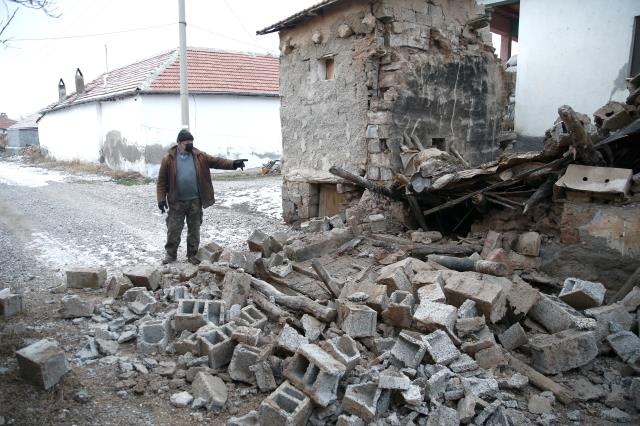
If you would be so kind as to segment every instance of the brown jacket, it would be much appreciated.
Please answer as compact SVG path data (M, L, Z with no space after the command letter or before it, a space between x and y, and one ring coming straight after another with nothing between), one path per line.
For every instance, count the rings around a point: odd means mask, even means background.
M195 166L196 176L201 203L203 208L213 205L215 201L210 168L233 170L233 161L219 157L211 156L200 150L193 148L192 154ZM162 159L159 173L157 181L157 198L158 202L166 200L169 205L177 203L176 164L176 155L177 145L173 145L167 152Z

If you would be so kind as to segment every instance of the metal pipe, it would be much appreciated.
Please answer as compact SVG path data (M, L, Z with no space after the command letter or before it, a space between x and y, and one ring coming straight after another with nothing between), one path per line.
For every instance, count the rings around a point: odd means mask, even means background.
M186 25L185 0L178 0L179 4L179 38L180 68L180 90L181 112L181 121L182 127L188 129L189 127L189 112L188 89L187 53L186 40Z

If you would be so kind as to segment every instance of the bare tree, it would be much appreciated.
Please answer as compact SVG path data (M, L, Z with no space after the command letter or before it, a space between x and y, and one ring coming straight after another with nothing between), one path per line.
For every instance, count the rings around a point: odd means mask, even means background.
M21 7L31 9L43 11L49 17L57 18L61 16L56 9L55 0L2 0L5 11L5 21L0 20L0 44L5 45L11 40L8 38L3 38L3 34L15 17Z

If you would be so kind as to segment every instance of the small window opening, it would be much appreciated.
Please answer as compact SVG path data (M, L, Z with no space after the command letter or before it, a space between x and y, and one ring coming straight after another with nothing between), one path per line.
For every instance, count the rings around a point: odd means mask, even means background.
M319 75L320 79L327 80L333 80L335 73L335 62L333 56L328 56L320 59L319 62Z
M445 138L432 138L432 146L442 151L447 151L446 141Z

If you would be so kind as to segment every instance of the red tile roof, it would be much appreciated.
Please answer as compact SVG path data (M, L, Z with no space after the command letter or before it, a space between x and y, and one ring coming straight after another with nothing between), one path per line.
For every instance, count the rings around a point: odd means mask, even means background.
M187 52L188 74L188 85L190 93L226 93L248 95L264 95L277 96L279 88L278 75L278 58L273 56L221 51L199 48L189 48ZM57 110L75 104L130 95L137 93L180 93L180 64L178 48L170 51L103 74L86 85L82 94L73 93L63 101L49 105L43 111Z
M0 129L7 129L18 121L14 120L13 120L7 117L7 115L3 113L4 114L0 114Z

